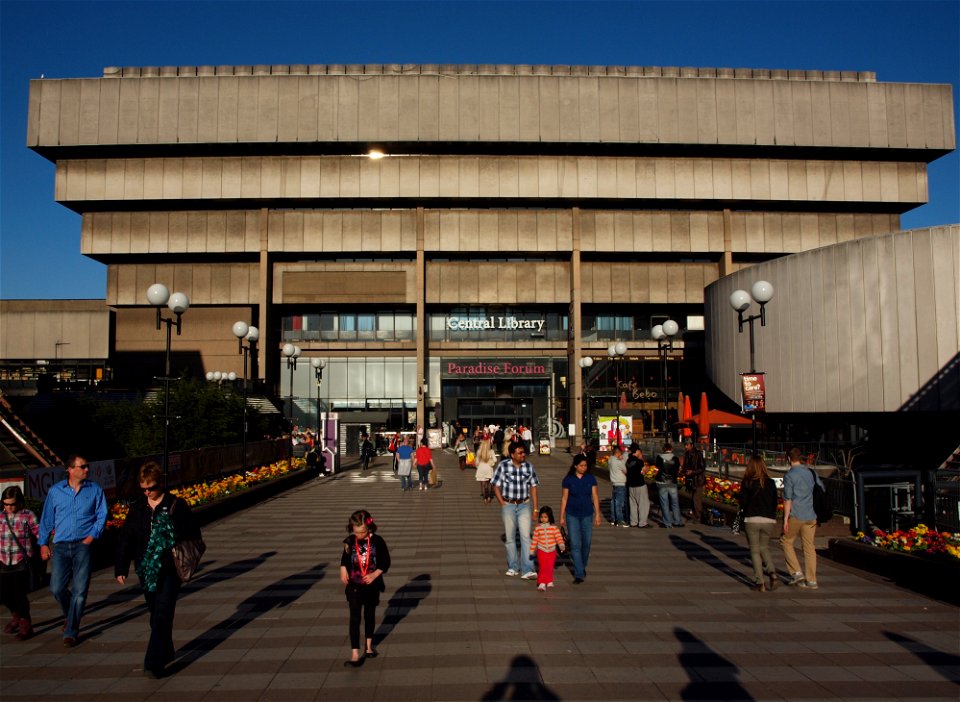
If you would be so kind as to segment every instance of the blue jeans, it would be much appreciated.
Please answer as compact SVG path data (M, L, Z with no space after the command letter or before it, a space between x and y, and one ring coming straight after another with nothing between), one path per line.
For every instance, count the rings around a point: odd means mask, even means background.
M669 483L657 483L662 519L665 526L683 526L679 503L678 488L677 484Z
M570 542L569 546L574 565L574 577L582 579L586 577L586 568L588 563L592 540L593 515L582 517L576 517L568 514L565 519Z
M628 522L626 510L626 505L627 489L625 485L614 485L612 489L611 510L611 521L619 524Z
M402 491L407 491L408 489L412 489L412 478L409 473L406 475L399 475L400 483Z
M530 500L522 504L515 504L507 503L501 509L502 520L506 539L505 543L508 569L518 570L523 574L535 572L532 557L530 553L532 526L532 512ZM517 552L516 535L519 530L520 537L520 553Z
M77 638L81 619L86 601L90 577L90 555L91 547L81 541L57 542L53 548L50 589L53 596L60 606L65 619L64 638Z

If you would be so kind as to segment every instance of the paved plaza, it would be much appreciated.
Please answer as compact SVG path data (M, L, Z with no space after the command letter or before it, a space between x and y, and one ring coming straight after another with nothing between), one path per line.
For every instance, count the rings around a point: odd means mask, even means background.
M461 474L451 453L443 452L438 459L443 486L427 493L402 493L385 457L364 474L353 468L331 478L319 478L206 527L208 549L201 572L180 595L175 632L178 655L171 675L159 681L144 678L141 668L149 628L139 588L117 586L109 569L94 574L79 646L68 651L61 646L59 613L47 590L33 594L33 612L39 635L23 644L5 635L0 646L0 694L3 700L159 700L243 700L640 700L737 699L770 700L957 700L960 695L960 653L958 609L890 585L876 577L820 559L818 592L782 587L769 594L747 589L748 557L744 539L719 528L691 526L680 530L596 528L587 581L575 587L565 563L557 569L557 587L544 594L530 581L506 577L498 506L482 504L472 470ZM348 514L361 507L372 511L394 559L378 615L378 657L348 670L347 609L337 571ZM541 503L560 509L560 483L570 456L534 457L542 483ZM601 497L609 498L609 485L601 480Z

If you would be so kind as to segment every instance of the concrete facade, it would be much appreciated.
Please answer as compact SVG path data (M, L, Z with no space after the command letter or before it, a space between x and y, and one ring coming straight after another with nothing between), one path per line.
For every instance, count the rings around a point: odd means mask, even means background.
M232 315L261 327L260 367L275 389L286 376L278 351L286 340L343 365L399 357L415 364L398 390L379 398L416 410L416 423L426 423L428 409L445 403L443 362L505 357L549 359L549 389L535 411L580 434L587 387L575 363L586 354L603 359L610 339L626 338L629 364L658 357L648 329L658 320L702 315L705 285L761 261L897 231L900 214L927 201L927 163L956 148L951 86L878 82L873 73L633 67L519 66L298 66L108 67L101 78L31 81L27 144L56 163L56 199L82 214L81 251L108 265L107 302L118 310L117 348L162 347L161 334L133 333L151 322L143 291L157 281L187 293L205 318L190 310L173 348L199 358L204 368L241 371L230 329ZM465 313L504 319L543 317L544 334L459 334L442 326ZM389 311L388 331L413 326L415 333L332 335L322 326L338 315L382 314ZM311 397L315 391L309 367L291 373L292 397ZM660 391L643 366L627 366L641 384ZM630 317L627 336L618 332L621 317ZM634 409L654 411L660 400Z

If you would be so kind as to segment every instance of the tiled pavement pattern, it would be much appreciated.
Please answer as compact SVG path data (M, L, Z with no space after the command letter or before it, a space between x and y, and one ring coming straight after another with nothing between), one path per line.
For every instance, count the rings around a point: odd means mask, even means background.
M444 485L435 491L403 494L383 457L364 475L355 470L316 480L206 528L208 550L201 575L185 588L177 610L175 674L158 681L144 678L140 669L148 627L139 589L118 587L107 570L94 575L80 644L71 650L62 649L57 611L47 591L33 595L39 636L21 644L4 635L0 650L0 694L3 700L286 700L485 700L890 699L959 700L958 610L820 559L819 592L783 587L772 593L752 593L745 585L747 554L744 540L722 529L691 526L680 530L615 528L606 523L596 531L587 582L575 587L565 567L557 570L557 588L541 595L533 582L506 577L498 506L482 504L472 471L461 474L449 452L438 458ZM363 506L373 513L391 549L393 564L378 617L379 656L357 670L342 667L348 652L347 610L337 574L340 546L349 512ZM563 454L536 458L545 502L559 509L559 484L570 457Z

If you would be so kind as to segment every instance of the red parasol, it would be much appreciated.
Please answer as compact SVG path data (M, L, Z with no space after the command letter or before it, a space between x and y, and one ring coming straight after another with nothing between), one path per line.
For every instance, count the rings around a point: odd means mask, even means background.
M698 428L700 437L704 437L710 434L709 412L707 396L707 392L702 392L701 396L699 414L699 424Z
M689 396L684 396L682 420L685 422L689 421L693 418L693 414L690 400Z

